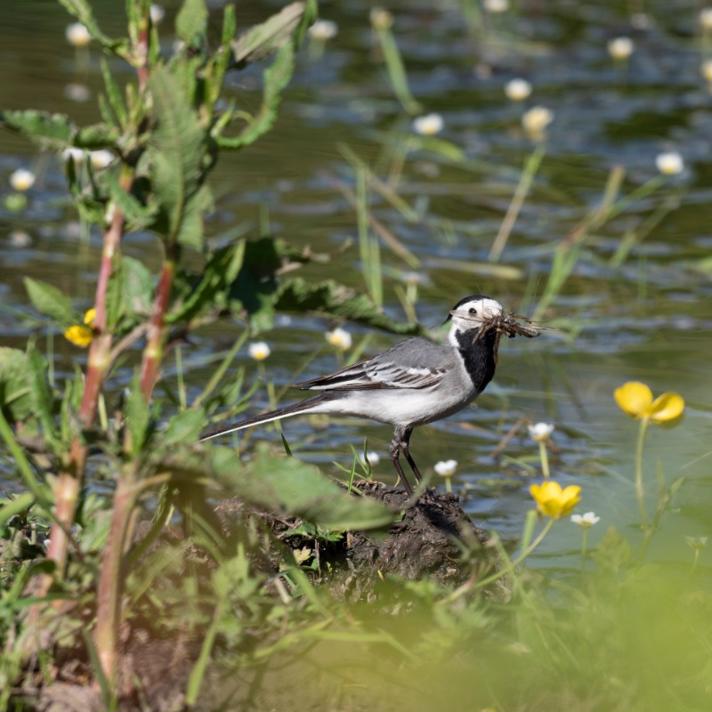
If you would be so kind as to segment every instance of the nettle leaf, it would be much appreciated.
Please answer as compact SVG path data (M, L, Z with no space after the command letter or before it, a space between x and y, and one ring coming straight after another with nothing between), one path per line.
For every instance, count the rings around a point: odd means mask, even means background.
M153 72L149 83L154 103L154 118L157 124L149 145L152 183L161 210L162 230L169 242L180 242L194 247L202 245L202 211L208 203L207 194L201 192L202 164L205 152L204 134L184 88L174 75L166 68L158 67Z
M255 458L247 465L241 463L234 450L227 448L216 448L211 451L214 470L221 481L239 497L274 511L279 511L301 517L313 524L333 530L366 529L381 527L394 521L394 514L382 504L368 498L349 495L333 481L322 474L317 467L300 461L292 457L276 457L263 448L258 449Z
M53 419L54 405L54 396L48 380L48 364L46 359L36 348L31 347L28 353L28 364L31 376L30 381L31 400L34 414L39 420L47 438L52 443L55 439L55 427Z
M239 38L232 43L234 59L239 66L262 59L291 41L295 31L305 16L305 2L294 2L287 6L264 22L251 28Z
M120 262L115 268L110 280L107 292L107 307L108 323L110 328L125 332L150 313L153 285L153 278L148 269L140 261L128 256L122 256Z
M38 311L63 325L70 324L77 320L76 312L73 308L69 297L56 287L41 281L26 277L24 283L31 302Z
M109 65L106 59L102 57L101 62L101 67L108 103L112 110L115 123L121 126L125 125L127 120L127 110L119 87L111 73Z
M103 46L114 51L119 52L125 49L125 41L112 38L103 33L97 23L90 5L86 0L59 0L69 13L76 17L81 23L85 25L91 36Z
M253 143L270 129L275 122L282 93L291 80L294 70L294 59L295 51L292 43L287 43L279 50L272 65L264 73L264 83L262 104L257 114L242 130L237 136L229 137L220 134L215 138L221 148L238 149Z
M76 129L74 125L66 115L34 110L0 111L0 122L7 127L22 134L32 140L52 148L62 149L71 144L72 137Z
M126 422L130 437L131 452L135 454L140 452L147 437L150 420L150 411L148 402L144 396L140 386L140 379L137 372L133 379L131 387L126 402Z
M367 296L332 280L313 283L299 277L294 277L281 282L275 301L276 310L297 311L311 311L347 319L355 322L400 334L420 334L423 330L418 323L401 323L392 319L383 313L375 303Z
M153 224L157 211L155 206L144 205L133 195L129 193L121 187L117 172L108 172L106 176L110 197L122 211L128 223L127 231L132 231L139 230Z
M65 115L35 110L9 110L0 112L0 124L23 135L27 138L45 147L57 150L61 150L71 146L89 149L108 148L115 147L119 137L119 131L106 123L101 123L79 128Z
M32 393L30 388L31 378L31 370L28 355L19 349L0 347L0 408L8 411L13 420L21 421L28 417L33 411Z
M191 45L196 36L204 36L207 27L208 13L204 0L185 0L176 18L176 35L187 44Z
M164 432L161 438L161 447L186 444L196 443L206 422L205 413L202 408L186 410L176 414L170 419Z

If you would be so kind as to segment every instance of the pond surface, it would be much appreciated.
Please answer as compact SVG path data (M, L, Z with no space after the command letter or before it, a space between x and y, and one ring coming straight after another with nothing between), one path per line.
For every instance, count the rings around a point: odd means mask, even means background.
M701 62L712 54L712 38L702 38L694 2L650 2L632 18L625 2L517 2L518 10L481 16L487 31L469 28L463 9L480 7L475 2L403 2L389 2L411 89L425 112L439 112L445 125L436 140L421 140L393 94L369 22L369 2L322 3L322 16L338 22L338 35L322 46L314 42L304 52L275 129L250 150L222 158L212 183L219 201L207 229L216 236L234 228L256 236L263 229L332 257L328 263L308 266L305 276L335 277L362 290L365 284L358 253L356 212L340 190L356 183L343 146L364 160L410 208L401 211L375 190L370 195L370 211L419 261L409 264L383 244L385 309L395 318L406 319L395 290L418 282L417 316L428 327L440 324L452 304L468 293L486 292L521 313L533 313L550 275L553 251L600 202L612 167L624 166L623 193L628 194L657 177L656 155L671 150L681 153L686 168L587 236L571 277L541 318L558 329L533 341L517 339L503 344L496 378L475 406L446 421L416 431L413 448L424 470L450 457L459 462L455 483L474 518L508 537L516 536L531 502L527 487L539 475L536 447L521 429L498 460L491 455L506 432L520 419L555 423L552 469L557 480L583 486L582 511L593 510L602 517L592 542L611 524L634 533L637 516L632 480L636 426L615 407L612 390L626 380L644 380L656 392L678 390L688 402L685 420L674 429L653 429L645 456L651 492L657 463L668 479L687 478L657 540L656 556L684 561L692 558L684 536L709 535L712 500L712 331L712 221L712 93L700 73ZM27 275L50 281L75 296L80 306L90 305L100 244L97 235L85 236L66 198L61 162L4 131L0 133L0 344L21 347L30 333L45 341L46 331L31 318L21 279ZM68 111L80 124L95 121L100 79L97 49L75 52L63 38L69 19L54 1L0 2L0 107ZM295 451L336 474L332 461L349 464L352 445L361 448L364 438L382 457L375 474L391 477L386 451L390 428L347 421L317 430L308 421L290 420L284 429ZM321 349L306 371L309 376L337 367L337 358L324 347L325 319L282 317L274 330L259 336L273 347L265 372L278 386L291 382L295 364ZM495 272L487 266L488 255L534 144L521 129L521 113L537 104L552 110L554 119L547 131L545 155ZM182 352L189 386L197 388L210 374L209 358L229 347L242 327L225 324L197 335ZM539 561L558 566L580 545L577 529L566 521L555 528ZM38 175L25 210L13 213L4 206L10 172L28 166ZM231 92L251 106L259 99L258 68L230 77ZM123 2L92 2L107 32L121 31ZM244 28L275 10L279 2L238 3L238 21ZM608 55L607 41L622 34L633 38L636 50L628 61L615 63ZM158 252L152 235L128 235L126 252L152 261ZM58 374L85 357L60 338L53 339ZM519 76L533 85L532 96L520 104L505 97L504 84ZM621 265L611 261L625 234L641 235ZM394 337L377 333L366 345L367 354L388 346ZM162 30L168 43L176 3L168 4ZM259 376L245 351L241 357L252 379ZM355 345L368 333L350 325ZM261 430L251 437L276 437Z

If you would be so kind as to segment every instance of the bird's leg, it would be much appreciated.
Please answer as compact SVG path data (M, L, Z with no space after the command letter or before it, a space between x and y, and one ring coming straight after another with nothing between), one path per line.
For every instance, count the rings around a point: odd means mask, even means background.
M404 430L401 445L403 453L414 475L417 482L422 482L422 476L409 448L410 438L413 431L413 427L409 427Z
M401 427L396 427L393 438L391 442L390 451L391 458L395 469L406 490L409 495L413 492L412 488L405 475L399 460L401 452L404 448L404 431Z

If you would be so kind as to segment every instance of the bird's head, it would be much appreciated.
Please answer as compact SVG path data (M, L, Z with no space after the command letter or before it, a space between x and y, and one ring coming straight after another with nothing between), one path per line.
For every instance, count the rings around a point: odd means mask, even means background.
M481 294L474 294L461 299L449 312L448 320L451 324L448 340L453 346L461 347L463 336L472 334L473 338L477 338L484 333L493 330L499 333L505 333L511 337L518 334L529 337L538 335L538 329L524 320L524 323L520 322L521 317L517 317L512 314L505 314L503 306L496 300Z

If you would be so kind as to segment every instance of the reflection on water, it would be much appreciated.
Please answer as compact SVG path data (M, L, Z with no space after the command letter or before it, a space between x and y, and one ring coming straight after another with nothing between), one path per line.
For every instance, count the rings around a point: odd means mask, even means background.
M507 535L515 534L530 503L526 488L537 472L536 448L523 430L511 440L500 460L491 456L503 436L519 418L556 424L552 467L557 478L584 486L583 509L600 513L603 524L629 525L636 517L631 479L635 426L615 409L611 391L631 377L649 382L655 391L678 390L690 403L685 422L674 430L656 432L646 456L651 474L657 462L670 479L683 474L687 480L667 525L664 556L688 558L683 536L709 533L705 514L712 502L712 456L707 458L712 397L708 352L712 349L709 215L712 135L712 95L700 75L700 64L712 47L702 39L689 3L649 3L632 25L613 2L566 3L521 3L521 10L488 19L488 32L469 31L456 3L391 2L412 91L427 111L441 114L444 128L427 150L415 148L411 123L394 100L368 25L369 2L323 3L322 15L339 23L337 36L304 52L275 131L246 152L223 159L213 180L219 204L208 228L213 235L238 227L252 233L267 222L272 232L333 256L331 263L309 266L308 276L334 276L362 288L357 248L341 249L356 236L356 217L339 187L354 181L342 144L368 162L410 208L400 211L375 191L370 197L373 214L421 261L417 270L384 248L387 310L404 319L393 287L415 270L421 277L418 318L434 327L452 303L472 291L489 293L520 311L533 309L550 273L552 249L600 202L610 168L624 165L626 194L657 175L655 156L670 149L681 153L686 168L650 196L637 202L589 236L571 278L546 318L558 320L564 334L505 343L496 379L475 407L449 420L416 431L414 449L423 464L453 458L459 463L456 479L474 516ZM46 337L29 316L21 278L30 275L53 282L85 304L91 297L99 247L96 235L86 236L67 204L61 165L4 131L0 135L0 177L3 200L8 190L7 176L17 167L28 166L38 175L25 210L15 214L0 204L0 253L2 261L0 324L3 345L20 346L30 331ZM101 89L97 50L76 51L64 41L67 18L55 4L3 2L0 56L3 108L36 107L69 112L78 122L96 121L94 100ZM553 111L544 160L512 231L496 277L482 269L533 144L519 126L523 111L539 104ZM346 421L321 431L305 421L290 421L284 428L295 450L333 471L331 460L349 461L351 444L385 453L389 428ZM273 348L267 372L279 384L288 383L293 364L321 347L328 324L318 319L284 319L265 338ZM193 384L202 383L210 372L209 356L231 344L240 327L227 324L196 336L184 355ZM626 234L638 230L663 203L669 205L620 267L610 261ZM239 97L257 101L260 71L253 69L229 79ZM626 63L614 63L608 55L607 40L624 34L633 37L636 50ZM105 0L93 3L108 32L121 28L120 4ZM157 246L149 234L129 235L125 251L154 260ZM276 4L266 2L241 4L238 17L243 27L265 16ZM505 96L505 83L520 76L534 87L530 97L518 104ZM574 525L562 524L548 545L565 551L578 545ZM59 373L83 356L56 339ZM307 369L310 375L336 367L337 360L325 350ZM391 337L376 334L367 350L389 346ZM385 456L375 471L391 476ZM171 8L161 30L171 27ZM358 343L362 330L349 327ZM251 437L276 437L262 430Z

